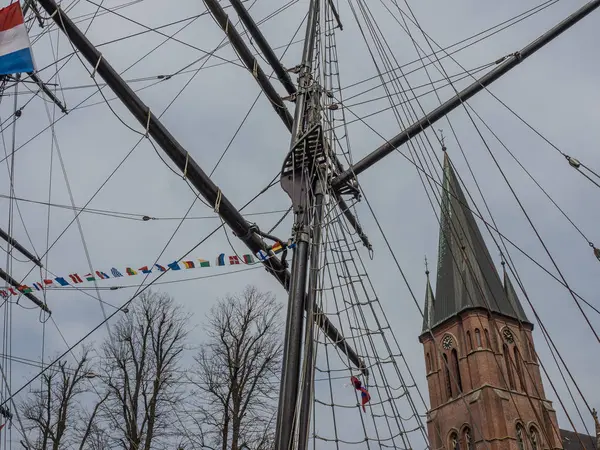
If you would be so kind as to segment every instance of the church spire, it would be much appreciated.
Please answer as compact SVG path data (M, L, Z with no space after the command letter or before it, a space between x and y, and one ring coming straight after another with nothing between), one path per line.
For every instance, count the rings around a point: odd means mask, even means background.
M434 317L435 301L434 295L432 290L429 276L429 272L427 264L427 260L425 257L426 273L427 281L426 288L425 305L423 313L423 321L422 334L429 330L432 323Z
M485 308L509 317L528 322L522 307L510 282L505 274L505 286L501 281L467 201L454 172L448 155L444 151L444 173L441 206L441 220L435 301L428 327L435 326L463 310L473 308Z

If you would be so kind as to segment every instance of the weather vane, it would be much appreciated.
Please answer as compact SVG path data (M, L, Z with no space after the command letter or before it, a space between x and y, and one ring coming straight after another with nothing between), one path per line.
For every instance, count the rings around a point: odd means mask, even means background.
M443 129L438 129L438 130L440 133L440 142L442 147L442 151L446 151L445 141L445 137L443 131Z

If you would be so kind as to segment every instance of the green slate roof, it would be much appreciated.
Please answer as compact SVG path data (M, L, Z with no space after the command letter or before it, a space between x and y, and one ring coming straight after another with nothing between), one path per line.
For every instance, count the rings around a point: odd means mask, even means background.
M434 297L428 276L425 305L423 331L433 328L463 310L473 308L488 308L495 312L530 324L506 272L502 283L464 194L460 186L446 152L444 158L444 171L438 256L436 289Z

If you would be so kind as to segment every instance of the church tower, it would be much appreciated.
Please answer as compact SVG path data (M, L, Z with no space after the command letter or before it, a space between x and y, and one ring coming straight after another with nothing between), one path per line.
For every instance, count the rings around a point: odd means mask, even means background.
M538 450L563 448L555 412L550 401L546 399L532 337L533 324L529 321L505 270L501 281L446 153L444 153L444 172L436 288L434 296L427 271L427 281L423 328L419 340L423 344L430 401L427 422L431 449L462 450Z

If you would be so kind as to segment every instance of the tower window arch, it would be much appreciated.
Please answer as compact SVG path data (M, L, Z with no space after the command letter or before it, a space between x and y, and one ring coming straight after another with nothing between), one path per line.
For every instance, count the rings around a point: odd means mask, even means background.
M459 442L457 433L455 432L453 432L450 436L450 443L449 448L452 450L460 450Z
M463 434L463 438L464 442L465 450L473 450L473 444L471 431L469 427L465 427Z
M475 334L476 346L479 348L483 347L482 346L481 334L479 328L475 329Z
M468 351L469 351L473 350L473 346L472 339L470 331L468 331L466 332L467 340L467 345Z
M516 429L516 436L519 450L525 450L523 437L524 433L524 430L522 425L521 424L517 424Z
M452 397L452 393L451 380L449 366L448 359L446 354L443 354L443 361L444 365L445 379L446 391L447 399L451 399Z
M506 369L507 373L509 389L514 390L515 388L514 376L512 371L510 354L509 351L508 347L506 343L504 343L503 346L503 351Z
M516 366L517 374L519 381L520 387L523 392L526 392L525 378L524 377L521 361L521 356L517 346L515 346L513 350L514 350L515 366Z
M485 341L486 348L490 348L492 347L489 333L488 329L484 329Z
M538 450L539 448L539 434L535 426L531 426L530 429L530 436L531 446L532 450Z
M426 355L426 369L428 373L432 371L432 365L431 356L429 352Z
M458 389L458 393L459 395L462 391L462 384L460 372L459 362L458 358L457 351L456 349L452 349L451 354L453 368L455 376L456 384Z

